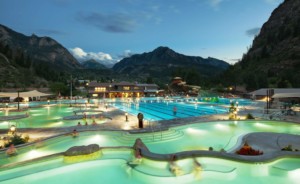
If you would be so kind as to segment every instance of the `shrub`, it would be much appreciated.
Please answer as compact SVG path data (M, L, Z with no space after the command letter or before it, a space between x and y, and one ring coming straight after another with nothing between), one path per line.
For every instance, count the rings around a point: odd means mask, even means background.
M15 134L14 136L10 138L9 142L5 144L5 147L9 147L11 144L18 145L23 144L28 142L29 138L29 136L27 136L24 138L21 137L23 136Z
M249 113L246 115L246 119L255 119L253 115Z

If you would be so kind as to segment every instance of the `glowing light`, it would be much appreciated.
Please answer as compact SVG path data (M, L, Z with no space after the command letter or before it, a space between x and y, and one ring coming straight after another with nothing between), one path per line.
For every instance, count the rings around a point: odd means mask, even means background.
M257 123L259 122L255 123L255 126L259 128L272 128L270 127L272 126L261 123Z
M217 129L222 130L224 130L227 131L231 129L226 125L221 124L217 123L219 124L214 125Z
M91 143L99 143L104 140L104 137L100 135L96 135L92 136L89 140L88 138L86 142L90 144Z
M131 128L129 124L130 123L126 123L123 125L123 129L126 130L130 130Z
M52 123L48 126L51 127L55 127L63 124L63 122L61 121L53 123Z
M299 172L300 174L300 169L296 169L292 171L289 171L288 174L288 178L289 178L295 181L295 183L299 182L300 178Z
M39 151L35 150L32 150L28 152L26 156L27 159L31 159L36 158L44 155L43 154L43 153Z
M188 134L195 135L199 135L200 134L202 135L208 132L206 130L202 130L194 128L187 128L187 130L186 130Z

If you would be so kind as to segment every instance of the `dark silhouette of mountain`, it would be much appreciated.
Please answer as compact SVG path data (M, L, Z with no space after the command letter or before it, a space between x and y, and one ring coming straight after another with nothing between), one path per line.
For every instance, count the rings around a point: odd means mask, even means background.
M0 88L5 87L43 87L48 86L48 81L63 81L69 78L69 74L75 70L79 70L83 68L71 54L60 44L51 38L47 37L39 37L33 34L32 36L26 36L20 33L16 32L5 26L0 25L0 61L1 71Z
M56 41L49 37L39 37L33 34L32 36L26 36L20 33L14 31L7 27L0 25L0 42L3 48L11 49L11 54L12 58L19 57L23 57L19 59L23 59L29 57L33 64L37 63L46 62L49 66L53 66L57 70L69 70L81 68L81 66L77 60L69 53L69 51Z
M140 54L136 54L122 60L114 65L112 69L119 74L125 75L138 78L150 78L148 77L156 78L160 80L164 80L168 82L175 76L180 76L182 77L191 84L199 84L199 79L202 78L214 77L224 71L229 67L229 64L221 60L209 57L210 58L205 59L201 57L191 56L187 56L176 52L167 47L159 47L151 52Z
M89 69L108 69L106 66L100 63L93 59L91 59L86 61L85 61L81 63L84 68Z
M268 21L263 25L259 34L255 38L252 45L247 54L244 55L241 61L237 63L227 71L222 79L226 79L228 85L229 84L239 85L240 84L245 85L249 89L253 89L269 87L300 87L300 10L300 0L285 0L282 4L277 7L272 13Z

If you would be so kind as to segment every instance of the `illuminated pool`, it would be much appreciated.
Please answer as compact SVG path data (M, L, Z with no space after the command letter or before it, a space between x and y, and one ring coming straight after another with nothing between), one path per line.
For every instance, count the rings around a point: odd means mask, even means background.
M10 116L23 114L28 113L29 117L21 119L5 121L0 122L0 129L6 129L8 128L10 124L17 124L18 129L19 128L44 128L59 127L76 126L79 121L83 123L82 119L76 120L64 120L63 118L67 116L71 116L75 115L74 111L80 110L81 108L77 107L71 107L68 105L56 105L52 106L43 106L35 108L30 108L26 111L17 112L13 112L4 110L5 111L0 111L0 116ZM96 119L97 124L98 123L103 123L108 120L106 119ZM98 114L102 112L86 112L87 115L92 114ZM92 123L92 119L87 119L88 123L90 124ZM90 110L90 108L82 108L82 111L83 110ZM79 113L76 115L78 115L83 113Z
M18 128L39 128L62 127L73 126L77 125L78 122L83 120L64 120L63 117L75 115L74 112L82 110L92 111L100 107L104 110L104 105L108 103L108 108L113 106L125 112L132 114L136 116L139 112L144 114L144 119L153 121L162 120L167 120L177 118L182 118L227 113L228 109L226 107L206 104L195 104L195 99L187 99L163 100L163 98L142 98L138 100L126 99L128 100L120 99L110 99L106 101L95 99L89 101L93 108L84 105L86 100L81 99L76 101L76 104L81 106L72 105L74 106L70 107L70 101L51 101L49 106L43 102L33 102L21 104L23 106L30 106L27 111L15 112L5 109L0 112L1 117L5 116L24 115L26 112L30 117L17 120L0 121L0 129L7 129L10 124L17 124ZM102 112L85 112L87 115L92 114L98 114ZM102 120L96 120L98 124L107 121L106 119ZM175 105L177 109L176 115L173 114L173 109ZM92 123L92 119L88 119L88 124ZM71 104L75 104L74 99ZM82 112L77 114L82 114Z
M133 169L125 163L132 158L132 151L124 149L118 150L107 150L103 149L103 156L96 160L73 164L67 164L63 162L61 157L49 159L18 167L12 167L12 169L1 168L0 181L4 183L22 183L23 180L29 183L55 183L60 181L64 183L81 183L87 180L91 183L157 183L161 182L170 183L256 183L296 183L300 180L299 173L300 171L300 158L283 158L267 163L246 163L217 158L207 157L198 157L197 160L202 164L203 172L196 174L192 171L192 162L189 158L178 161L178 164L189 171L184 175L175 177L170 174L167 167L168 163L163 161L143 160L142 164ZM237 142L240 136L252 132L269 132L284 133L300 135L300 128L298 124L274 121L221 121L216 122L198 123L176 127L166 131L153 133L131 134L119 131L81 132L79 137L73 138L70 136L61 136L46 140L27 147L18 148L19 154L14 157L6 157L2 151L0 154L0 165L4 165L23 161L66 151L69 147L92 144L97 144L101 147L108 147L131 146L136 138L140 137L152 153L165 154L195 150L206 150L212 146L217 152L222 148L230 152Z
M167 120L177 118L184 118L189 117L202 116L216 114L223 114L228 112L228 108L221 106L210 104L201 104L197 103L196 99L190 99L192 98L187 99L181 98L183 99L174 99L152 98L144 99L129 101L112 101L110 104L115 107L129 113L136 115L140 112L144 114L145 119L153 120L157 121L158 120ZM176 107L178 113L174 114L173 112L173 107Z

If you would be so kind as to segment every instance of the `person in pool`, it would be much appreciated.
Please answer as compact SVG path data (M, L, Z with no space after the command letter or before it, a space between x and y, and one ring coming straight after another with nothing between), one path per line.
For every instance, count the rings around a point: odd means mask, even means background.
M170 172L171 172L176 176L182 175L182 171L181 168L174 162L177 160L177 156L174 154L170 156L172 157L171 158L169 164L169 168Z
M72 135L74 138L78 136L79 134L75 128L72 133Z
M11 156L17 154L17 150L14 146L14 144L11 144L9 148L6 150L6 154L9 156Z

